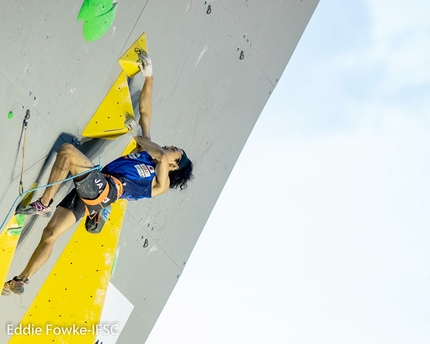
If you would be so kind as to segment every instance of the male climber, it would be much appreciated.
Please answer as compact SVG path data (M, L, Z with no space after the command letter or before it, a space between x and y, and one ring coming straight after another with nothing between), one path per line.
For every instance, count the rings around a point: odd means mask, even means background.
M89 232L94 231L97 224L96 218L100 210L119 199L136 200L155 197L164 193L170 188L186 188L188 181L192 179L193 164L188 158L184 150L173 146L166 146L162 147L151 141L150 132L150 126L152 111L152 93L153 79L152 64L148 55L140 55L138 65L145 79L139 98L139 106L141 135L137 134L139 127L136 122L131 121L128 125L138 146L131 154L117 159L111 162L100 171L95 170L74 179L75 188L59 203L52 217L43 232L41 240L31 257L25 269L11 280L6 282L3 287L2 295L16 294L21 295L30 279L49 258L56 240L60 235L69 229L83 216L87 216L86 227ZM77 175L94 167L93 163L73 145L64 144L59 151L49 177L49 184L65 179L68 174ZM17 210L18 214L32 215L51 216L51 204L60 184L46 188L41 198L27 206Z

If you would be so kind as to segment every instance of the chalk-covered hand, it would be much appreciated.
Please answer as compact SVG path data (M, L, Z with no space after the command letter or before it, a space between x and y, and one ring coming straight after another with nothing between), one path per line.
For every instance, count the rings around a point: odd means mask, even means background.
M144 76L147 77L152 77L153 75L153 71L152 62L148 54L144 53L143 53L139 55L139 57L138 64L139 68Z
M136 121L135 119L131 117L125 121L125 125L129 130L131 135L134 137L141 135L142 135L140 126Z

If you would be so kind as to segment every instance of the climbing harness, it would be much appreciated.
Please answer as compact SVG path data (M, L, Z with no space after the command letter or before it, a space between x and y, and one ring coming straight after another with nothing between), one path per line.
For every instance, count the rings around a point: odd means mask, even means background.
M25 195L32 192L52 186L58 184L68 181L86 174L94 170L98 170L101 171L103 167L99 164L92 168L85 171L76 175L72 176L69 177L59 181L41 186L25 191L24 191L19 195L16 198L8 212L0 227L0 233L3 228L12 211L15 207L15 205L20 198Z
M102 210L103 206L102 203L107 197L110 191L110 187L109 183L106 183L106 185L105 189L101 192L97 198L93 199L89 199L81 198L84 203L88 206L100 206ZM104 176L112 179L114 183L117 190L117 196L115 202L122 195L123 191L123 186L120 180L114 176L108 175L105 174ZM88 207L86 207L86 215L90 215L90 213Z
M84 202L85 208L85 212L84 216L86 216L85 224L85 228L89 233L96 234L100 233L104 223L109 216L111 209L110 204L113 202L109 202L108 196L110 193L111 187L108 181L104 189L96 199L90 199L80 198ZM123 192L123 186L120 180L112 175L104 174L105 178L110 178L114 183L116 190L116 197L115 201L119 199Z

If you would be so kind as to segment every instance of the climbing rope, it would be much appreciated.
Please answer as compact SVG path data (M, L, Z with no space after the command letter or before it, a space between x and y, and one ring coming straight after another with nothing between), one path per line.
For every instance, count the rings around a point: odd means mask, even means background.
M22 151L22 160L20 177L19 184L19 195L22 195L24 190L23 189L23 175L24 169L25 149L26 139L27 133L28 121L30 118L30 111L31 110L27 109L26 114L23 121L20 139L18 145L22 144L21 143L22 138L24 138L23 144L21 149Z
M21 142L24 138L21 149L22 153L21 173L19 179L19 194L16 198L9 210L0 227L0 233L3 228L10 215L15 207L16 202L22 197L28 193L43 189L58 184L66 182L70 180L81 176L95 170L101 171L102 168L99 157L99 164L83 172L73 176L68 177L62 180L52 183L36 187L30 190L24 191L24 184L23 180L24 171L25 149L25 144L27 140L27 133L28 121L30 118L30 110L28 109L26 110L24 119L22 123L21 135L18 144L18 148L21 144Z
M0 227L0 233L5 224L15 206L15 205L20 198L25 195L31 192L38 191L36 190L44 189L51 186L65 182L81 176L90 172L94 170L99 170L100 172L102 168L100 164L98 164L92 168L85 171L76 175L71 176L62 180L34 188L26 191L24 191L19 195L16 198L8 212Z
M29 193L68 181L81 176L90 172L94 170L99 170L100 172L102 168L101 165L101 160L99 157L99 164L90 169L76 175L71 176L59 181L55 182L45 185L41 186L25 191L24 192L23 181L24 163L25 155L26 133L28 125L28 121L30 118L30 111L31 110L27 109L26 114L24 118L19 142L18 143L18 148L21 144L22 139L23 140L22 149L22 161L20 177L19 186L19 194L16 198L8 212L0 227L0 233L4 226L15 206L15 205L20 198Z

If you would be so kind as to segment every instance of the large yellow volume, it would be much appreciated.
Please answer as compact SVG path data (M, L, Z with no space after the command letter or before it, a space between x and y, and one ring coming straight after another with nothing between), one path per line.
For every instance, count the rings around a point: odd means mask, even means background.
M41 333L28 336L15 334L10 340L10 344L30 344L65 343L94 344L103 307L106 293L115 257L116 250L126 209L127 200L119 200L112 204L111 216L105 223L100 234L89 234L85 228L85 219L82 220L29 308L20 323L21 328L29 327L35 329L40 329ZM121 155L129 154L136 146L135 140L131 139Z
M99 323L112 268L127 202L123 199L113 203L111 213L100 234L91 234L86 231L84 219L79 225L36 297L24 316L20 324L21 328L30 327L39 329L40 333L28 336L15 334L8 343L15 344L30 344L65 343L94 344L97 332L95 326Z
M129 116L134 116L132 104L126 75L123 70L118 78L91 119L90 121L83 131L81 136L95 138L114 139L121 135L129 132L124 123L128 115Z

